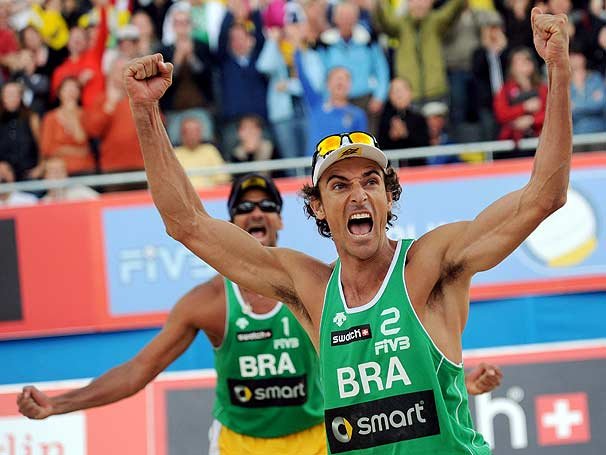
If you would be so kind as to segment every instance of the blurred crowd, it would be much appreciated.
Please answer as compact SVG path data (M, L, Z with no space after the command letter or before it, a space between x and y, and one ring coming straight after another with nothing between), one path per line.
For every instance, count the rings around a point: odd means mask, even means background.
M372 132L385 150L464 142L532 137L539 135L544 118L547 87L545 70L534 50L530 22L531 0L266 0L0 0L0 182L139 170L144 166L122 79L124 64L138 56L158 52L175 65L173 84L160 102L168 133L185 169L241 162L312 155L314 144L325 135L346 131L363 130ZM545 12L568 14L571 44L573 122L575 134L606 131L606 11L604 0L549 0L539 4ZM398 164L409 166L478 159L464 156L404 160ZM200 189L228 181L230 175L218 174L193 178ZM73 197L94 197L95 191L72 187ZM67 189L45 197L69 197Z

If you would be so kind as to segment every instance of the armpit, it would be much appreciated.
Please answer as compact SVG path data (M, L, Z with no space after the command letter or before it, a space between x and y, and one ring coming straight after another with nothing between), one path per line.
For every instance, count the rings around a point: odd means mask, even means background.
M286 304L294 313L297 313L310 322L311 322L311 318L309 314L303 305L297 294L293 291L285 287L279 286L273 286L274 291L279 300Z

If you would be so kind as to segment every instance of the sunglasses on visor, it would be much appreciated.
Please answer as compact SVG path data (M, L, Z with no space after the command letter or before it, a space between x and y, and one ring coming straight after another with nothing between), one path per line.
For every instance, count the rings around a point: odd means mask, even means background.
M251 213L257 206L262 211L266 213L275 213L279 212L279 207L277 203L267 199L256 202L250 201L243 201L235 205L233 209L233 214L236 215L246 214Z
M323 139L317 144L316 153L320 156L325 156L343 145L343 139L345 138L349 139L350 143L356 143L369 145L377 147L378 145L374 137L366 132L354 132L343 134L339 134L328 136Z
M378 147L378 144L375 138L371 135L365 132L359 131L354 132L331 135L324 138L317 144L312 163L312 169L314 169L319 156L320 157L324 158L329 154L343 146L343 139L346 138L352 143L364 144Z

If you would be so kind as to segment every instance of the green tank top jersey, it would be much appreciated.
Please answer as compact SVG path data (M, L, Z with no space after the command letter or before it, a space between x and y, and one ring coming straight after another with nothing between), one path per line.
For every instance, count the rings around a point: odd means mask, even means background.
M323 400L319 382L319 364L316 352L303 328L285 305L279 302L270 313L256 315L244 301L237 284L225 279L226 299L226 327L222 344L215 351L215 366L217 374L216 399L212 413L218 421L235 432L253 437L268 438L280 437L304 430L322 422Z
M437 348L420 322L410 302L404 282L404 263L412 240L403 240L398 242L395 254L385 279L375 297L364 306L352 308L346 306L340 278L341 262L337 262L327 286L321 322L320 339L321 372L325 398L325 426L331 454L343 453L359 455L375 454L438 455L470 454L475 455L491 454L489 447L480 434L474 431L470 414L463 367L448 360Z

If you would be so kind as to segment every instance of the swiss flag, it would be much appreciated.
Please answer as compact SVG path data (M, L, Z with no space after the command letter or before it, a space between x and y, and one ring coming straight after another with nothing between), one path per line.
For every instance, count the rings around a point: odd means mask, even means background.
M539 395L535 399L538 436L538 444L542 446L559 445L588 442L591 438L590 433L590 424L589 411L586 393Z

